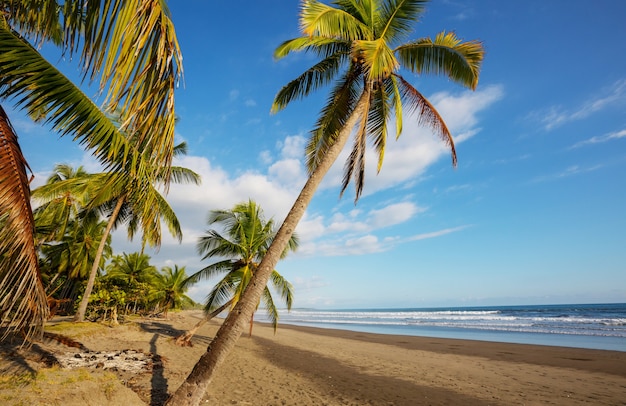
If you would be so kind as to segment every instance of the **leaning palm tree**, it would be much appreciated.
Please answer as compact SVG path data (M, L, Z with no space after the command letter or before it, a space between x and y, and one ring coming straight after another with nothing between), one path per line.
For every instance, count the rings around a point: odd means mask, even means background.
M228 307L233 306L240 300L260 262L265 255L276 234L273 220L265 220L259 205L250 199L248 202L238 204L231 210L214 210L209 213L208 225L215 227L208 230L206 234L199 239L197 246L198 253L203 255L202 260L219 257L223 259L209 265L189 277L186 283L195 283L202 279L209 279L225 272L224 277L215 285L207 297L205 304L205 317L191 329L178 337L176 341L179 345L187 346L191 345L191 339L199 327ZM290 310L293 300L293 286L275 270L273 270L271 280L273 286ZM266 286L257 305L262 301L272 324L276 330L279 316L277 308L269 288ZM285 258L288 253L297 249L298 237L293 234L281 257ZM250 336L252 332L254 312L250 317Z
M121 168L127 160L141 162L140 151L152 151L149 155L152 166L170 167L174 140L174 90L181 75L182 59L168 9L162 0L97 1L77 0L7 0L0 3L0 97L12 99L35 119L46 121L54 132L71 136L85 146L109 169ZM38 265L32 240L33 226L29 197L26 161L20 151L14 131L3 131L3 148L0 152L0 160L3 166L0 172L0 219L3 231L18 237L0 239L0 318L9 320L12 331L35 326L30 331L41 330L46 314L45 295L41 294ZM99 79L101 92L106 94L102 111L76 84L70 81L39 53L36 47L44 43L52 43L68 54L78 54L84 77L91 82ZM124 112L122 119L124 132L139 134L135 143L130 143L104 112L119 109ZM146 176L143 165L135 165L137 176ZM2 122L7 123L6 115L2 112Z
M181 240L182 233L178 219L174 212L157 188L169 184L171 180L177 183L190 183L199 184L200 178L198 174L187 168L175 166L167 168L159 166L152 168L149 178L140 178L134 175L132 167L125 171L117 171L97 175L92 183L92 199L88 207L99 207L107 214L109 219L86 285L85 292L75 316L75 321L83 322L89 298L94 285L102 250L106 244L106 239L112 230L123 223L128 223L128 235L131 240L140 227L142 234L142 249L148 244L154 247L160 246L161 240L161 219L166 223L172 235ZM175 146L174 155L179 156L187 153L187 146L184 142Z
M354 179L357 200L361 193L364 181L365 148L369 137L378 152L378 170L382 165L390 120L395 115L396 137L401 133L404 105L418 114L419 122L430 127L450 146L454 162L455 158L452 138L442 118L424 96L400 75L400 68L419 74L425 73L444 74L453 81L472 89L477 86L480 67L483 57L483 47L478 41L464 42L451 33L439 33L434 39L426 38L404 42L413 30L413 25L424 11L426 1L414 0L336 0L330 5L314 0L303 0L299 20L302 36L285 42L276 49L275 56L281 58L295 51L309 51L320 57L320 61L278 92L273 105L273 111L278 111L292 101L303 97L320 87L334 82L334 86L307 145L307 160L310 176L254 275L249 287L224 322L216 336L189 376L168 402L177 405L199 404L217 366L221 364L242 332L247 318L252 314L275 265L324 176L336 160L352 133L356 141L347 162L342 191Z

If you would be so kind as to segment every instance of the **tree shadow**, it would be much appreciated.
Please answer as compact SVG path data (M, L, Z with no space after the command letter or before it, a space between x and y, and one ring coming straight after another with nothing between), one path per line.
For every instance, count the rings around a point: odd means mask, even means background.
M175 328L170 324L160 322L150 321L136 321L137 324L142 330L156 334L162 335L166 337L173 338L185 332L186 331Z
M291 372L295 375L300 375L312 382L312 386L319 388L319 392L327 394L329 403L337 402L343 405L354 401L364 404L372 404L415 405L423 404L434 405L462 405L471 406L484 405L484 400L465 395L448 389L427 386L383 374L366 373L356 368L321 354L292 347L281 346L268 339L257 337L253 337L256 343L260 344L263 350L263 354L269 362Z
M136 321L137 325L144 331L152 333L161 335L165 337L173 339L187 332L187 330L175 328L170 324L165 323L161 322L149 321ZM199 344L208 345L212 341L214 337L197 333L193 336L192 340L194 344Z
M45 347L54 344L62 344L69 347L75 347L89 351L85 346L75 340L59 334L45 332L43 338L38 342L24 343L23 338L18 334L11 334L0 343L0 375L15 375L36 374L39 367L51 367L60 364L53 351Z
M162 357L158 353L156 344L159 335L155 333L150 341L150 351L152 355L153 364L152 369L150 400L150 406L155 406L164 404L168 397L168 381L165 377Z

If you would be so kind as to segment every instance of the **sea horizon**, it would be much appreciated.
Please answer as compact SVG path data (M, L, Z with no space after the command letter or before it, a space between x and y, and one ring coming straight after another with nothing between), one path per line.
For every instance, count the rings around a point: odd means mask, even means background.
M295 308L288 312L285 308L279 310L279 324L287 324L372 333L513 343L621 351L626 353L626 303L596 303L589 304L510 305L502 306L467 306L445 307L394 308L319 309L311 308ZM259 311L257 320L264 321L263 311Z

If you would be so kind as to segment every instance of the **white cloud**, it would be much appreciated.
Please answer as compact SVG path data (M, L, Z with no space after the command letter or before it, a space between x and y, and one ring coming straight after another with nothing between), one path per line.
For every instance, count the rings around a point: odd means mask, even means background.
M369 222L373 228L380 228L402 223L413 217L417 213L425 211L427 209L418 207L414 204L409 202L401 202L403 203L392 204L380 210L374 210L369 213L370 218Z
M259 159L262 164L267 165L271 164L273 160L273 158L271 152L267 150L266 150L259 152Z
M614 83L608 91L604 91L604 95L599 96L589 101L574 109L570 110L565 109L559 106L550 107L546 113L539 113L541 116L540 120L548 131L566 123L583 119L612 105L626 101L626 78Z
M381 240L374 234L385 228L406 222L416 215L427 210L409 202L392 203L382 208L363 213L358 210L352 210L345 214L337 211L326 221L324 217L319 215L312 219L304 219L298 228L298 232L302 234L303 240L297 255L306 256L321 256L360 255L384 251L390 249L395 241L399 241L398 237L387 237Z
M613 132L599 136L595 136L583 141L577 143L570 147L571 149L581 147L587 145L603 143L613 140L617 139L626 138L626 128L624 130Z
M279 142L277 146L281 151L281 155L285 158L302 158L304 149L306 143L306 139L299 135L296 136L290 136L286 137L284 141Z
M307 278L301 277L297 277L293 278L292 282L294 286L298 292L303 292L313 290L331 285L319 276L312 276Z

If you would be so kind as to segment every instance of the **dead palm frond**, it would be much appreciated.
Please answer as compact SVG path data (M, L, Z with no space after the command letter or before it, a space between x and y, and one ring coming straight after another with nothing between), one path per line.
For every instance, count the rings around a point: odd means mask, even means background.
M27 339L34 335L40 335L49 312L45 292L41 281L34 240L34 223L30 202L29 181L27 175L28 166L17 141L17 136L4 111L0 106L0 173L10 173L14 175L0 177L0 251L0 322L5 328L1 338L12 332L22 331Z

